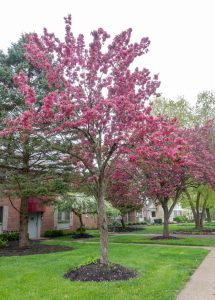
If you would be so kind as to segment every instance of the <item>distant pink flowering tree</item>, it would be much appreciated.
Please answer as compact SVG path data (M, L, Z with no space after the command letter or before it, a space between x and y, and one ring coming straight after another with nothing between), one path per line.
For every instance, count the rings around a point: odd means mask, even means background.
M138 170L135 165L129 162L129 157L125 156L123 159L119 160L113 165L112 172L109 183L107 191L108 199L114 207L115 207L120 211L121 215L121 219L122 227L125 228L125 225L123 217L126 213L141 209L145 203L145 197L144 192L145 188L143 183L144 179L143 174L139 174Z
M25 74L21 73L14 79L24 97L25 102L29 107L17 121L17 130L21 127L28 130L42 123L45 129L43 135L54 136L61 142L60 135L67 143L68 157L73 165L75 164L97 201L100 229L101 255L101 264L108 264L108 233L104 201L112 165L120 156L122 149L127 146L131 135L139 122L143 122L146 115L145 103L148 98L155 93L159 83L156 76L152 77L147 69L130 68L135 59L145 54L148 50L149 38L142 38L139 43L130 43L132 29L124 31L118 35L107 45L107 40L111 37L101 28L92 32L92 42L86 47L83 34L75 37L71 30L71 16L65 17L65 38L62 42L53 34L44 29L44 34L40 37L36 34L31 35L25 48L27 59L36 67L43 70L49 85L50 91L42 100L38 99Z
M185 193L191 208L194 217L195 223L195 227L199 229L203 228L203 220L207 206L211 191L215 189L215 155L214 124L212 121L203 126L198 126L198 125L191 129L184 130L184 138L190 146L190 154L192 157L192 162L189 166L186 171L186 186Z
M184 170L190 163L190 159L188 155L188 146L185 141L181 136L181 130L178 126L178 123L174 120L168 120L161 117L153 118L151 117L136 133L132 138L135 142L136 145L134 154L130 156L130 160L140 169L144 175L145 195L162 206L164 217L163 237L168 237L169 233L168 224L169 218L180 196L184 189Z

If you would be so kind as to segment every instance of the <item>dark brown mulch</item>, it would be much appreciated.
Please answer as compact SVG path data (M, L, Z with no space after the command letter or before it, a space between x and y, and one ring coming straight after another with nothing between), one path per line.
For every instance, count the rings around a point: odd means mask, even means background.
M110 232L131 232L140 230L144 230L146 228L132 227L128 227L122 228L124 227L113 226L115 227L109 227L108 230Z
M84 232L82 233L77 233L71 234L71 237L75 239L89 238L93 238L96 237L92 235Z
M170 236L156 236L151 238L151 240L168 240L166 239L170 240L181 239L179 238L174 236L168 235Z
M70 251L74 249L73 248L65 246L55 245L48 245L42 244L39 242L30 242L30 244L29 248L24 249L20 249L18 246L18 241L12 241L14 242L9 242L7 247L3 248L0 248L0 256L22 256L27 255L46 254L56 252L66 251Z
M210 235L214 234L213 235L215 234L214 230L209 230L207 231L176 231L172 233L177 234L181 234L196 235Z
M111 264L109 267L101 265L99 262L95 262L70 271L64 275L64 277L73 281L94 281L98 282L105 281L126 280L137 277L137 272L128 269L120 265L116 264Z

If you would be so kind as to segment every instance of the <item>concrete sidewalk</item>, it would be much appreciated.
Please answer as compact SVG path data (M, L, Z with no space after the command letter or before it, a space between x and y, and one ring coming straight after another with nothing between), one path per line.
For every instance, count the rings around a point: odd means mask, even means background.
M179 294L176 299L177 300L215 300L215 249L214 247L206 257L202 263L192 276L190 280L185 287Z

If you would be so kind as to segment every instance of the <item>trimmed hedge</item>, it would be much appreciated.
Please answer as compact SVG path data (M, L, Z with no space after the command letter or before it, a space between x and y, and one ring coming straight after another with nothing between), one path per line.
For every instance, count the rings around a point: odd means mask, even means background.
M45 230L44 237L51 237L49 238L63 236L64 234L62 230L47 230L46 232Z
M0 239L6 241L15 241L19 240L19 232L11 231L12 232L7 231L9 232L5 232L1 234L0 235Z
M85 228L78 228L76 231L72 232L71 237L75 239L84 238L90 238L94 237L94 236L88 233L87 233Z
M162 224L162 219L154 219L154 224Z
M2 239L0 239L0 248L3 248L7 246L7 241Z
M186 216L178 216L173 219L173 220L177 222L178 223L186 223L188 220Z

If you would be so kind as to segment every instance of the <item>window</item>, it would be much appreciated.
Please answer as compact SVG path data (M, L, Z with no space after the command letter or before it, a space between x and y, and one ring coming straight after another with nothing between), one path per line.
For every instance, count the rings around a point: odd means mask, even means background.
M136 215L137 218L142 218L143 216L143 215L142 211L138 211Z
M59 211L58 214L58 223L70 223L70 212L68 211Z
M151 214L152 217L156 217L156 212L154 211L152 211Z

